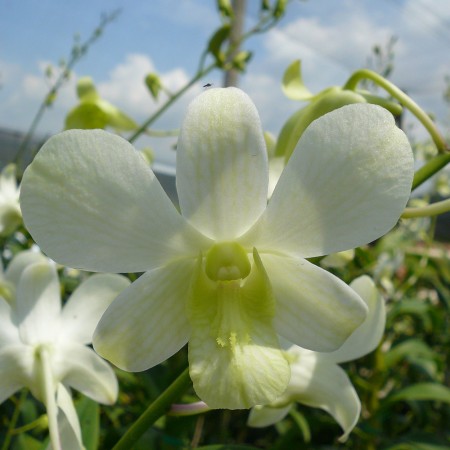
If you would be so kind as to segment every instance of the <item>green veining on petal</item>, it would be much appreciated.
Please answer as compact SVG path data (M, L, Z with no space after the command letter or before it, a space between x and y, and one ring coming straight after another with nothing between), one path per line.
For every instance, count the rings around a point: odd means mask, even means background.
M213 263L215 268L220 268L220 260L229 268L228 262L243 262L235 255L241 255L240 248L231 243L225 245L221 244L204 258L200 258L193 278L188 306L188 315L192 331L189 347L190 373L197 393L211 408L220 407L232 409L247 408L253 405L272 401L284 391L289 380L289 366L284 354L279 347L278 338L271 324L275 313L275 305L270 284L259 256L255 249L252 263L247 277L230 280L212 280L206 273L207 265ZM236 258L227 259L231 255ZM210 255L217 256L215 260Z

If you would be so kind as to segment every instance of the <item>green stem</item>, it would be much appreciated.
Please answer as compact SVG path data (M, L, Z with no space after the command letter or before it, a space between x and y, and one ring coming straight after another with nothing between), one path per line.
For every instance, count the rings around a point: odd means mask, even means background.
M416 189L419 186L429 179L433 175L446 166L450 161L450 153L447 153L438 155L429 161L424 165L415 173L413 182L412 186L412 190Z
M141 134L145 132L148 127L154 122L181 96L194 84L201 78L207 74L212 70L217 67L217 63L212 63L204 69L200 71L183 87L175 93L151 116L138 128L132 136L128 139L130 143L134 142Z
M49 351L49 349L44 346L42 346L36 350L37 364L39 368L40 381L47 413L50 437L53 450L62 450L61 442L59 433L57 420L58 408L56 402L55 387L51 365Z
M60 74L53 85L49 90L42 101L36 114L21 144L17 153L14 158L13 162L19 166L21 165L21 161L31 139L44 113L52 103L52 98L55 97L58 91L68 78L75 64L85 55L89 48L101 35L105 26L116 18L120 12L120 10L116 10L102 18L100 24L96 28L88 39L84 43L80 45L78 49L73 48L70 55L69 61Z
M113 450L130 450L138 440L155 422L158 419L168 411L172 403L174 403L186 390L191 384L188 367L186 368L170 386L158 397L126 432L113 448Z
M396 86L377 73L367 69L361 69L352 74L344 86L344 89L355 90L359 82L363 79L368 79L386 90L389 94L395 98L404 106L422 123L429 133L433 140L439 152L448 152L449 149L444 139L438 130L435 123L431 119L420 107L417 103L416 103L400 89Z
M5 439L1 448L1 450L6 450L9 446L13 436L13 431L16 426L20 414L21 404L25 401L28 391L27 389L22 389L21 394L17 402L12 416L10 422L9 420L8 428Z
M445 200L433 203L424 207L410 208L405 208L405 209L401 216L403 218L408 218L425 217L437 215L450 211L450 199Z

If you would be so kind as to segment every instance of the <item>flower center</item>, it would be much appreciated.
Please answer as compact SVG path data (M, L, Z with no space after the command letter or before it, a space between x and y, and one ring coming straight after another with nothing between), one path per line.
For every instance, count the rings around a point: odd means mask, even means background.
M249 275L251 269L251 265L246 251L241 245L236 242L223 242L215 244L211 247L206 255L205 266L205 272L209 279L213 281L229 281L243 279Z

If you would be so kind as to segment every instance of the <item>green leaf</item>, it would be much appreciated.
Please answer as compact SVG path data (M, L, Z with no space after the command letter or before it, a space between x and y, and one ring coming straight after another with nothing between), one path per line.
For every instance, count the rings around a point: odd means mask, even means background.
M151 94L154 99L156 100L162 88L162 84L160 79L158 75L154 73L151 73L147 75L145 79L145 83Z
M41 442L28 434L22 433L17 436L12 447L13 450L43 450L45 447L45 443Z
M407 442L399 444L386 448L385 450L448 450L449 446L447 445L443 446L439 445L435 445L421 442L413 441L409 441L411 442Z
M283 91L288 98L295 100L309 100L313 98L313 94L307 89L303 82L301 71L301 60L295 60L286 70L283 76L282 85Z
M256 447L246 445L242 445L236 444L238 445L228 444L219 444L217 445L211 445L199 447L197 447L197 450L258 450L258 448Z
M392 367L399 363L401 360L406 359L410 361L413 359L416 360L417 358L424 359L433 360L437 357L435 353L424 341L417 339L409 339L395 346L388 351L385 356L385 363L387 368Z
M426 382L422 383L418 383L407 387L389 396L387 400L391 402L404 401L414 401L418 400L446 402L450 404L450 388L438 383L429 383Z
M83 443L85 446L86 450L97 450L99 443L99 404L87 397L83 397L77 402L76 407L77 413L79 417L82 433Z
M228 39L230 32L231 28L229 24L226 24L218 29L213 35L210 40L208 44L208 52L212 54L216 60L219 66L223 65L225 61L225 54L221 50L223 43Z

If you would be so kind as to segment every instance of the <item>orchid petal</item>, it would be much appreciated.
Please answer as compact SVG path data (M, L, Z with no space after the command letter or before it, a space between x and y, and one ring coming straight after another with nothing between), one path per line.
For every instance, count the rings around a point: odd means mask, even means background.
M170 357L186 344L189 337L190 330L186 313L186 300L194 264L194 260L180 260L160 269L155 269L144 274L117 297L103 315L95 332L93 340L95 350L102 356L120 368L130 371L142 371L154 366Z
M128 279L120 275L104 274L98 274L92 276L78 286L64 306L61 314L62 324L61 332L65 339L84 344L88 344L92 342L92 337L95 329L101 317L105 311L112 302L130 283Z
M38 262L27 267L24 271L17 286L16 307L16 317L22 341L29 344L35 344L43 342L51 342L55 337L59 331L59 327L60 323L59 318L61 307L60 289L58 277L54 265L48 262Z
M19 190L17 185L16 168L15 164L7 164L2 170L0 174L0 200L10 200L14 199L18 200L18 192Z
M308 406L321 408L331 414L344 431L344 435L339 438L339 441L344 442L356 424L358 420L361 408L360 402L356 392L351 382L343 369L335 364L317 358L317 354L313 352L302 352L297 362L291 365L292 374L290 383L285 395L291 399Z
M282 407L277 407L257 405L251 409L247 422L247 425L251 427L258 428L266 427L275 424L285 418L288 413L292 407L292 402L287 405Z
M353 248L372 241L386 233L394 226L405 206L409 197L413 174L413 159L410 145L404 133L396 127L392 115L383 108L368 104L355 104L345 106L323 116L311 124L302 136L277 185L265 213L250 231L242 239L242 243L250 242L262 251L269 249L305 257L318 256Z
M15 325L12 320L11 312L11 308L7 301L0 297L0 348L5 345L12 343L16 343L20 342L18 331Z
M30 384L30 380L32 379L33 361L34 356L32 347L26 346L22 344L11 344L0 349L0 404L3 402L17 391L23 387L34 388Z
M244 233L257 219L266 207L268 182L268 164L264 138L258 113L255 106L246 94L235 88L214 88L207 90L197 97L190 105L182 127L177 150L177 187L182 214L199 230L206 235L217 240L230 240Z
M284 391L288 383L290 374L289 365L279 347L278 339L272 325L272 319L274 312L274 304L267 276L256 252L254 258L254 268L241 287L239 280L219 282L213 282L206 276L200 262L194 277L188 310L192 331L189 341L189 361L190 373L196 393L210 408L242 409L273 401Z
M58 422L58 429L61 440L61 445L64 450L83 450L82 438L80 425L77 413L74 406L71 395L64 385L60 383L57 390L57 398L58 414L57 418Z
M329 361L337 363L341 363L353 360L362 357L375 349L378 345L383 335L386 319L385 305L384 300L377 290L375 285L369 276L362 276L352 281L350 286L363 300L368 307L368 313L365 320L351 335L339 349L331 353L321 355Z
M135 149L123 138L98 130L69 130L50 138L24 173L21 192L21 204L26 226L43 251L56 261L67 266L101 272L140 272L150 269L186 253L196 255L207 240L192 228L178 213L163 190L152 171Z
M53 367L55 379L81 392L85 395L100 403L107 404L111 404L116 401L118 390L117 380L113 370L109 364L98 356L93 350L81 344L68 342L59 345L53 361L54 367Z
M41 262L48 262L48 260L42 253L31 250L27 250L19 253L12 259L5 272L5 278L14 285L17 286L20 278L24 270L30 265L34 263Z
M333 351L340 347L348 337L365 319L367 312L367 308L364 303L355 292L337 277L305 260L291 257L267 254L262 254L261 258L270 280L276 302L276 312L274 325L279 335L300 346L311 350L328 352Z

